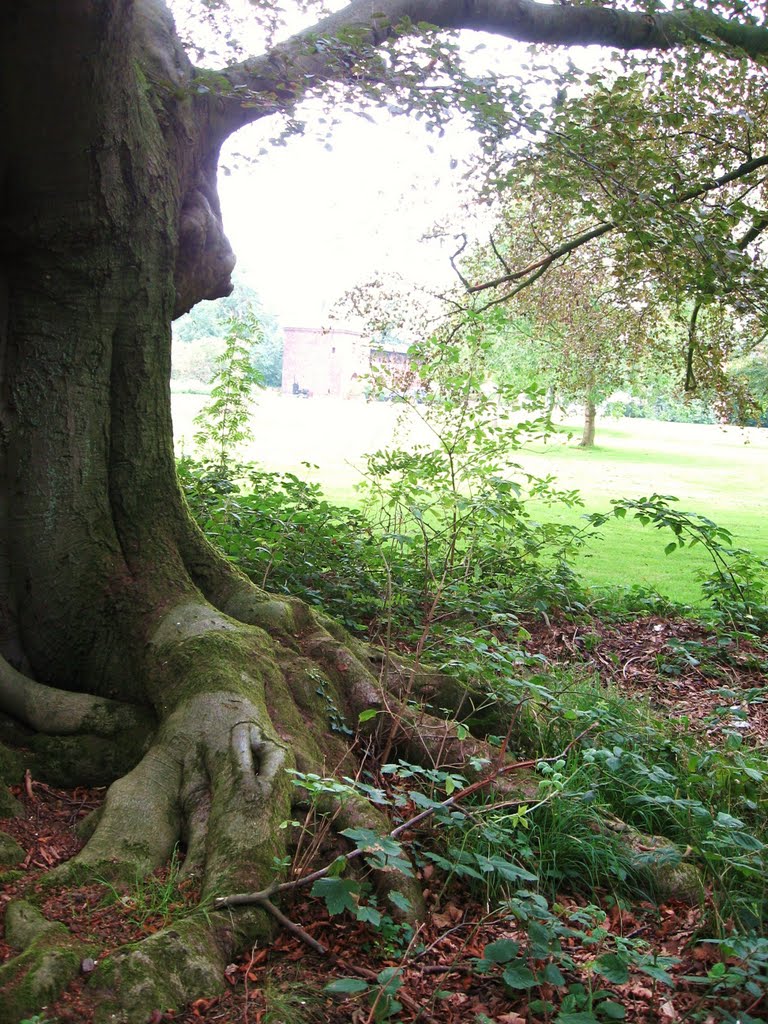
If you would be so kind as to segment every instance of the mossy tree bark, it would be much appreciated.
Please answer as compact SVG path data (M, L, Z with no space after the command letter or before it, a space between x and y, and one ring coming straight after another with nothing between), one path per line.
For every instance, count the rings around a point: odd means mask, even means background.
M311 82L348 75L350 65L301 35L271 54L214 76L192 68L161 0L29 0L0 8L0 710L71 777L86 736L92 757L85 776L117 775L91 839L76 861L79 871L152 870L183 841L189 868L202 872L204 895L259 889L270 879L294 796L285 768L354 770L350 747L328 728L330 704L353 726L361 710L379 706L397 724L387 736L409 753L454 764L487 750L479 740L459 740L452 722L413 712L402 691L403 679L299 603L260 593L208 545L190 519L176 483L169 391L171 320L199 300L228 294L234 259L222 231L215 169L221 143L238 127L294 101ZM181 1003L220 984L224 965L237 947L267 929L260 913L246 910L188 921L100 964L92 979L112 1020L144 1020L154 1009ZM401 18L553 39L555 21L571 40L617 42L618 25L628 45L671 44L685 34L683 23L660 31L649 18L575 18L568 9L515 4L517 23L501 9L432 2L382 4L360 47L385 37ZM331 33L370 17L359 3L325 23ZM30 1012L33 986L19 986L19 999L5 1013ZM359 806L344 813L373 821L375 814Z
M3 14L0 41L4 104L2 316L2 547L0 558L3 655L0 671L0 704L5 713L46 738L37 748L75 773L72 745L88 737L107 774L120 767L105 749L122 749L125 773L113 783L92 836L71 870L98 874L149 871L166 861L178 841L186 848L185 867L203 876L203 897L262 888L273 878L275 858L283 855L294 790L285 768L355 772L349 746L330 730L329 707L353 726L363 708L402 709L398 736L408 748L440 749L458 763L475 746L459 743L450 724L424 717L419 724L363 650L330 630L298 602L276 601L255 589L206 543L188 516L177 485L172 447L169 387L171 319L199 298L227 294L233 260L222 233L215 187L217 150L232 124L229 108L192 88L193 72L162 9L125 2L28 5ZM103 993L104 1014L137 1021L217 986L236 947L268 931L264 915L247 909L184 922L100 964L90 985ZM0 1016L13 1021L36 1009L48 963L33 971L28 950L4 979L17 994ZM362 806L343 811L370 825L382 822Z

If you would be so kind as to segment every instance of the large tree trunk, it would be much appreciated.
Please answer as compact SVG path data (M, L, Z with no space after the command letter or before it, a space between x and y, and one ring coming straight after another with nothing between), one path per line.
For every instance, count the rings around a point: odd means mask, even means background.
M161 7L151 3L36 0L0 10L0 88L4 118L0 164L0 711L33 731L32 746L72 782L119 774L76 869L101 875L153 870L182 842L188 869L203 874L203 897L257 889L270 882L297 792L285 768L323 772L324 763L355 772L348 746L328 728L331 705L353 728L363 708L386 707L400 714L393 739L413 756L432 747L453 765L488 748L457 739L454 724L415 713L396 691L405 684L297 602L277 601L256 590L207 544L191 521L176 482L170 413L170 322L200 298L227 294L233 259L222 233L215 187L217 149L229 126L217 124L215 103L190 86L192 70ZM204 916L152 937L142 950L116 954L101 963L90 985L103 993L108 1019L144 1021L151 1012L222 986L224 966L237 947L267 930L264 915L247 909ZM0 1020L14 1022L37 1008L12 964L0 980L6 994ZM357 820L381 824L373 809L356 808Z

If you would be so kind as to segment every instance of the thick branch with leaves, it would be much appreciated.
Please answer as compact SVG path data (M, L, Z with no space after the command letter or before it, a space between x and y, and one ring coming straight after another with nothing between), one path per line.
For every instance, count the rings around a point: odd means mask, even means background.
M386 73L383 65L371 58L376 48L391 39L432 29L455 31L463 29L492 33L512 40L556 46L597 45L624 51L666 51L693 44L758 59L768 55L768 28L744 18L726 17L685 4L672 11L619 10L615 6L586 4L553 5L526 0L388 0L374 4L367 0L357 0L262 54L213 72L199 71L199 84L214 94L228 132L295 103L324 83Z

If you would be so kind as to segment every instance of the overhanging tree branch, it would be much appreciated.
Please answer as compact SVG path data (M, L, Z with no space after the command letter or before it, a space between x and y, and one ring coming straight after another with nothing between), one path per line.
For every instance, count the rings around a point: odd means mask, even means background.
M554 5L528 0L380 0L355 0L346 7L273 48L269 53L253 57L215 73L208 73L210 88L222 102L228 132L299 101L310 90L328 81L348 81L354 77L353 66L371 56L376 47L399 35L413 34L429 27L446 30L468 29L489 32L522 42L555 45L600 45L622 50L667 50L690 44L732 50L735 56L758 58L768 55L768 28L689 8L652 14L589 4Z
M488 304L493 305L506 301L537 279L552 265L580 248L620 227L620 223L616 221L607 221L585 231L523 267L511 272L505 265L505 273L494 278L477 284L471 284L459 273L462 283L471 295L499 288L505 285L516 285L513 289ZM669 206L677 207L708 194L733 182L739 180L768 165L768 154L744 162L733 169L708 181L695 186L670 199ZM768 224L768 220L760 217L735 245L742 251L761 234ZM463 249L464 245L452 258L452 264L456 270L454 262Z

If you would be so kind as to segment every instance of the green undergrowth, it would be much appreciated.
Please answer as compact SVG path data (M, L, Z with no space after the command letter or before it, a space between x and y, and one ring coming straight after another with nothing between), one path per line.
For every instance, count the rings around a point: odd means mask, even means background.
M311 890L332 916L351 916L369 926L372 947L401 966L382 970L375 979L340 978L327 991L366 1003L374 1021L397 1017L402 1006L399 995L410 960L424 953L401 898L378 896L370 870L416 872L426 879L436 907L456 899L485 910L511 937L489 943L470 969L497 982L514 998L558 1024L586 1024L625 1017L621 987L631 980L658 990L659 1006L681 985L699 987L701 995L691 1020L760 1021L743 1009L766 995L768 983L768 943L762 937L768 900L766 862L768 791L764 753L747 746L736 729L716 748L696 740L682 722L673 725L659 718L647 703L629 700L588 673L539 673L511 683L520 713L517 721L521 754L534 760L538 788L523 799L483 790L457 800L468 780L457 770L432 769L402 761L370 766L359 778L341 781L297 774L293 781L313 801L330 792L339 801L360 793L388 812L394 825L389 837L356 827L342 832L369 869L350 873L345 857L335 859ZM682 951L664 951L642 937L617 933L606 924L605 907L668 900L702 907L696 939L716 951L700 974L684 974ZM427 812L429 816L412 834L402 826ZM564 893L576 898L576 906L562 899Z
M431 426L432 444L376 452L369 458L365 492L358 508L336 506L300 477L237 464L225 451L208 463L182 459L179 476L200 527L256 582L271 591L294 594L325 609L356 633L443 670L468 686L456 733L486 739L501 758L512 752L534 768L535 791L521 797L483 788L457 800L468 781L460 772L369 758L359 778L342 780L298 775L293 779L312 806L361 794L388 812L396 829L423 812L429 820L417 830L383 836L362 828L343 832L369 871L350 871L348 857L337 857L311 889L332 915L350 915L366 923L383 949L416 955L403 897L378 895L369 872L430 872L430 888L446 895L457 888L522 929L523 939L489 946L472 968L524 997L554 1024L586 1024L625 1016L616 990L634 973L674 990L676 965L645 943L606 932L598 906L608 901L673 899L706 907L701 936L718 945L722 958L694 982L702 987L701 1020L717 1005L720 1020L757 1020L744 1010L764 993L768 953L762 940L768 897L766 752L750 745L741 728L746 706L766 700L766 687L728 691L730 652L748 650L756 673L766 671L768 607L766 564L734 546L731 535L705 516L681 511L669 495L614 501L611 512L566 524L540 516L541 507L578 509L579 496L548 477L535 477L513 462L516 449L550 429L531 394L512 414L482 393L482 332L470 323L457 350L419 351L419 366L432 366L431 386L419 394L417 414ZM708 563L700 583L715 646L686 642L667 645L657 670L671 679L695 662L698 672L722 675L722 701L704 724L663 718L644 700L631 699L585 665L556 670L528 648L527 618L566 617L584 624L643 615L679 615L685 610L640 587L596 594L582 583L572 567L581 547L612 520L633 519L677 558L694 548ZM386 967L376 979L338 979L329 991L368 1002L368 1021L389 1019L401 1011L402 968ZM507 735L487 735L488 711L506 708L512 725ZM568 937L593 952L584 980L563 940ZM576 921L558 906L563 893L576 894L588 907ZM468 766L474 773L493 771L489 761Z

